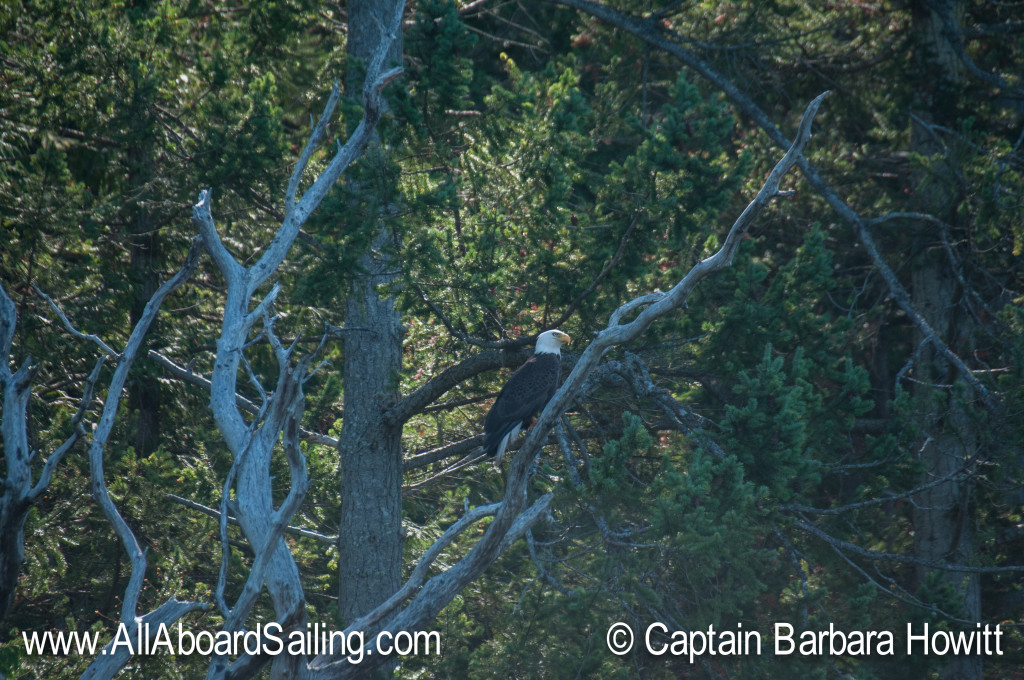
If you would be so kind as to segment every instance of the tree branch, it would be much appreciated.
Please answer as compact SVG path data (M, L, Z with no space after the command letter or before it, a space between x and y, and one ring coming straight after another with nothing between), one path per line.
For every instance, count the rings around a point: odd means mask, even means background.
M440 374L429 380L389 409L383 418L388 425L398 425L404 423L442 395L452 388L481 373L492 369L517 367L529 358L531 351L523 345L514 351L504 350L488 350L467 358L446 369Z
M911 298L881 254L870 232L868 223L841 198L822 177L815 166L802 157L796 161L802 172L814 188L853 230L886 283L894 300L920 331L956 369L962 378L979 396L989 411L996 411L1000 408L999 399L979 381L961 359L945 343L911 303ZM671 40L662 33L657 22L632 17L590 0L555 0L561 4L578 9L625 30L675 56L721 91L746 115L761 127L777 145L788 148L789 142L773 122L749 97L690 50Z
M200 512L218 520L221 516L220 511L212 507L174 494L166 493L165 497L175 503ZM284 532L293 535L309 538L325 544L332 545L337 542L337 537L303 528L289 525L285 527ZM238 519L232 515L228 515L228 522L234 525L239 525Z
M996 566L976 566L947 563L902 553L887 553L869 550L850 542L836 538L803 519L794 520L794 526L818 538L833 547L871 560L902 564L909 564L939 570L959 573L982 574L1013 572L1024 572L1024 565Z
M196 372L189 366L182 366L163 354L151 349L147 356L163 367L173 376L181 380L204 388L208 393L211 389L211 381L201 374ZM333 447L337 446L337 438L302 427L300 431L302 438L312 443ZM261 410L258 406L241 394L236 394L236 404L245 412L255 416Z

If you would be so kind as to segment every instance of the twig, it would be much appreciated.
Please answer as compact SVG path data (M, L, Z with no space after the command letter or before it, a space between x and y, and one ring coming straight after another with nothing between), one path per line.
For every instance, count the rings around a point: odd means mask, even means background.
M189 499L169 493L165 493L164 496L173 502L197 511L219 520L221 514L219 510ZM330 545L335 545L337 542L337 536L325 534L300 527L290 525L285 528L284 532L294 535L312 539ZM228 522L234 525L239 525L238 519L232 515L228 515Z

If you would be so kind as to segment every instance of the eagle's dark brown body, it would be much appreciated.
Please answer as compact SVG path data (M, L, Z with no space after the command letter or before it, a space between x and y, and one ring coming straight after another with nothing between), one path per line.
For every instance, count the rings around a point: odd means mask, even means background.
M560 376L561 359L559 351L561 344L569 341L568 336L559 331L547 331L538 338L537 351L509 379L497 397L485 420L484 427L484 449L487 454L496 457L496 463L500 461L508 444L524 428L529 428L557 389Z

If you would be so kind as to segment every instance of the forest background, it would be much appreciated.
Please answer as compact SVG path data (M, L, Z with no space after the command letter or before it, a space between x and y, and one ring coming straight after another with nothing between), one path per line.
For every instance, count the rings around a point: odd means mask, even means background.
M416 0L409 2L75 2L9 2L0 7L0 323L4 481L0 503L0 678L456 677L461 678L1022 678L1024 601L1024 310L1024 6L1017 2L950 0L826 2ZM191 630L238 631L276 620L285 628L439 631L441 654L350 664L336 657L28 655L25 631L96 631L107 645L118 625L180 621ZM895 655L757 655L688 659L608 652L604 635L615 620L642 632L654 620L671 630L754 629L767 636L780 620L803 630L894 630ZM485 409L541 331L555 326L575 339L562 353L566 386L502 470L477 457ZM953 632L1000 624L1004 656L904 655L906 623ZM733 264L716 272L694 266L719 252ZM810 139L794 137L802 117L814 121Z

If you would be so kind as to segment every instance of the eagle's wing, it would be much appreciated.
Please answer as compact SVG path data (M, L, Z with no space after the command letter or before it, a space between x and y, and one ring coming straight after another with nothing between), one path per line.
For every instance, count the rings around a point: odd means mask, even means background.
M555 391L560 373L560 357L554 354L540 354L532 357L512 375L497 397L484 422L485 438L484 448L488 455L499 456L504 453L504 447L511 438L538 413L542 410Z

